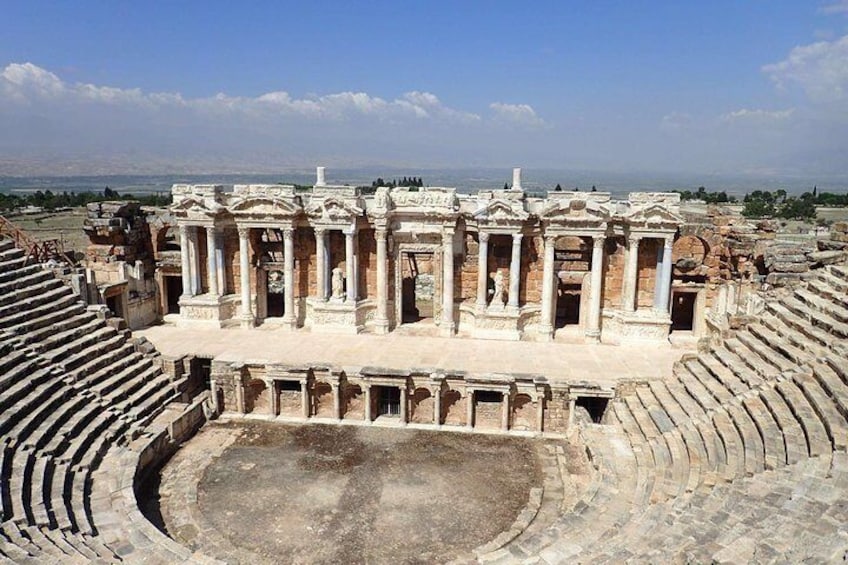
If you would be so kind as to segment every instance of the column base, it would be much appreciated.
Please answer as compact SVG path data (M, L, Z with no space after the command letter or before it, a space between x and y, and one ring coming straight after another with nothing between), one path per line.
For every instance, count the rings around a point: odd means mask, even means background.
M537 336L539 341L548 342L553 341L554 335L554 331L553 326L549 325L539 326L537 332Z
M293 330L297 329L297 320L293 317L288 317L284 316L281 322L281 326L286 329L293 331Z
M389 333L389 323L388 319L375 319L372 326L374 334L381 335L385 335Z
M252 315L248 317L242 316L240 319L240 324L241 328L245 329L249 329L255 327L255 320Z
M601 334L600 330L587 330L585 334L585 339L586 343L597 344L601 343Z
M440 336L445 337L453 337L456 332L456 326L454 322L447 323L443 321L440 327L439 332Z

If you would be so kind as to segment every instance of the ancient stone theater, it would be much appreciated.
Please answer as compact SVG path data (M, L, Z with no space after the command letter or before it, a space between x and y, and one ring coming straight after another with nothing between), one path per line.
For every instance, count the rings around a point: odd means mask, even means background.
M17 231L0 244L0 562L300 563L828 562L848 558L848 304L848 224L805 238L787 238L772 220L751 221L728 208L682 203L678 193L632 192L624 198L591 191L525 192L519 168L504 189L464 190L420 185L359 187L327 182L320 166L313 185L174 185L169 209L144 208L127 201L89 204L84 228L90 239L81 268L39 259Z

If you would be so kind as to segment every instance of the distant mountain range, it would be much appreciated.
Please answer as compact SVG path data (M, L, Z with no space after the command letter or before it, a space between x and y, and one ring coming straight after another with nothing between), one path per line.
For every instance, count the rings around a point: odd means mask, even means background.
M848 179L839 177L808 178L762 175L757 174L732 176L703 174L603 172L524 168L522 178L523 189L531 192L551 190L559 183L565 191L576 189L588 191L594 186L600 191L608 191L617 196L622 196L631 191L664 191L678 189L694 190L703 185L710 191L724 191L737 196L756 189L774 190L780 188L790 193L799 193L817 186L819 191L843 193L848 191ZM169 191L173 183L202 183L231 185L235 183L279 183L312 184L315 178L314 169L299 168L272 173L233 172L200 174L194 173L74 175L44 175L0 176L0 191L101 191L107 186L121 193L151 193ZM334 184L369 185L378 177L388 181L406 176L422 177L425 185L456 187L461 193L471 193L481 189L498 189L511 180L511 168L451 169L424 169L374 166L374 167L327 169L327 182Z

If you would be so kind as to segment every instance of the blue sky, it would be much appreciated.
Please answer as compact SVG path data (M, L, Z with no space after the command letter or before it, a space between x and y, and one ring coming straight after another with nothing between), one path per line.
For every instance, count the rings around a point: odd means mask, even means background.
M739 172L764 175L803 174L812 171L848 176L848 1L561 2L47 2L11 0L0 5L0 150L7 161L47 158L111 166L210 168L241 170L309 166L318 161L331 165L373 164L457 167L513 165L626 171Z

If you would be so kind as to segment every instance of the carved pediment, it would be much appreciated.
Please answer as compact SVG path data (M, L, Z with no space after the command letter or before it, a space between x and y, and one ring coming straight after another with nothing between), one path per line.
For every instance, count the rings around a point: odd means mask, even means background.
M523 209L523 204L519 201L508 201L500 199L495 199L489 201L482 207L475 211L473 215L479 221L502 224L509 224L513 223L518 224L522 223L529 218L529 214Z
M301 212L301 207L298 203L277 198L261 196L242 198L230 206L230 210L237 216L295 216Z
M181 199L171 206L171 210L176 214L180 216L198 215L205 216L213 216L218 214L224 208L219 204L210 198L204 198L194 195L190 195Z
M306 209L306 213L311 217L336 222L344 221L349 222L355 218L363 214L363 209L347 201L334 197L330 196L316 202L313 200Z
M671 211L665 206L658 203L653 203L641 208L640 207L625 217L630 224L648 226L677 226L683 224L683 218Z
M588 224L601 224L607 221L610 216L609 210L603 205L593 200L577 198L572 198L553 201L543 208L539 214L541 219L551 222Z

